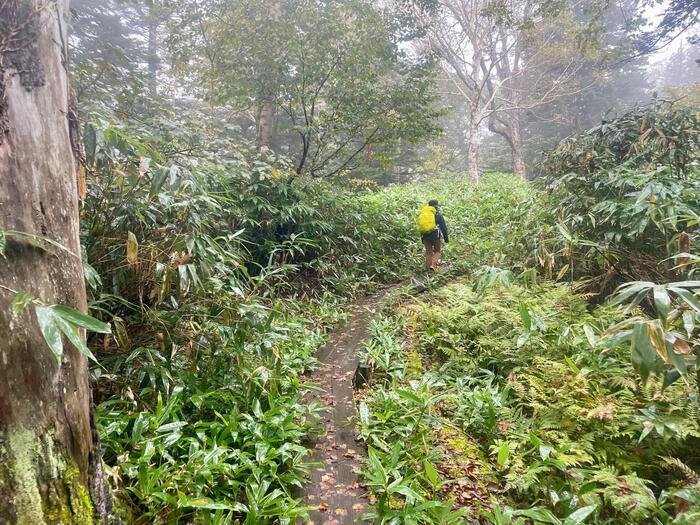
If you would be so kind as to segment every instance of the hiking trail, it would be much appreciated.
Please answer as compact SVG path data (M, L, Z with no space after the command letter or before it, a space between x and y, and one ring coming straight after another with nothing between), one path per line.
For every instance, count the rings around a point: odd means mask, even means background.
M320 390L313 393L311 397L323 403L326 407L321 414L321 423L325 428L325 433L316 439L312 446L312 462L321 464L312 468L312 474L303 491L303 504L319 508L310 513L309 524L336 525L363 523L360 516L369 510L369 503L364 494L358 474L365 447L356 435L356 408L354 402L354 376L358 367L360 354L369 336L369 322L381 300L389 290L384 290L359 301L349 308L347 321L332 332L329 339L317 352L319 366L310 376L311 381L319 385Z

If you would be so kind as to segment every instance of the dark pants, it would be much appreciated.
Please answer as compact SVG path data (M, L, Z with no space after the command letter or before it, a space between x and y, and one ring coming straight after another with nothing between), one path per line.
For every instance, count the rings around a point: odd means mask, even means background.
M425 267L427 271L438 269L440 261L441 249L441 241L439 231L437 229L433 232L422 235L422 240L425 247L426 255L426 262Z

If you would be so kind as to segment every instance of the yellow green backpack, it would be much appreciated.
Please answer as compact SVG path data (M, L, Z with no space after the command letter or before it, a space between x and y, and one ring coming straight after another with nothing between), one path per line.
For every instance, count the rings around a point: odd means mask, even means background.
M437 227L436 218L436 208L427 205L421 207L419 214L417 218L417 222L419 233L424 234L430 233L434 231Z

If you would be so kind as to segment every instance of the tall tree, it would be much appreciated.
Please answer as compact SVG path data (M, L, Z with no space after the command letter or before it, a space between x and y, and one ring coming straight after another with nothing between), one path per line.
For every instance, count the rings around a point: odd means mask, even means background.
M569 6L547 2L535 3L512 0L500 2L489 2L481 0L439 0L440 8L434 24L429 32L431 43L443 59L445 69L455 88L466 99L469 115L467 156L470 176L476 178L482 124L486 123L490 131L504 138L510 147L514 174L526 178L522 123L524 112L550 104L576 88L572 81L582 62L578 47L572 45L576 24Z
M98 2L91 0L71 0L71 31L69 38L72 83L75 88L81 110L99 112L103 114L124 114L141 118L159 92L160 47L162 29L170 11L162 0L102 0Z
M401 140L410 140L433 133L434 101L431 63L421 57L409 57L399 45L392 18L367 0L275 0L234 2L228 0L191 4L172 21L178 25L169 39L176 69L186 78L192 80L193 91L217 105L231 107L236 112L249 112L255 122L258 150L273 144L274 149L295 159L296 171L323 177L357 166L368 144L385 145ZM271 15L276 20L273 31L269 31ZM287 150L278 146L286 139Z
M174 73L189 84L193 94L215 105L232 107L237 113L247 115L254 124L257 150L262 151L272 146L274 135L274 119L277 106L277 95L283 83L286 53L284 41L290 25L283 23L282 14L287 12L288 0L217 0L201 1L179 0L173 3L178 7L170 21L168 43Z
M682 43L671 55L665 62L661 77L661 83L668 86L683 86L696 82L700 82L700 66L697 62L700 57L700 45L695 45Z
M581 37L586 39L591 47L584 56L584 61L572 81L572 92L547 105L532 109L524 113L524 126L529 163L533 165L540 161L542 151L552 147L563 138L597 126L605 115L618 112L649 99L651 89L646 56L631 58L636 52L632 45L634 32L642 21L640 0L612 0L601 7L595 0L590 0L576 5L575 16L587 30Z
M468 117L467 144L466 150L467 168L471 180L478 180L479 168L478 166L482 124L489 116L489 102L486 92L486 78L482 73L481 62L483 58L488 35L492 28L487 17L483 13L486 4L481 0L445 0L441 2L429 31L429 43L443 60L443 69L447 76L448 83L456 94L464 98Z
M74 108L69 103L66 38L66 0L33 1L29 0L6 0L0 3L0 200L0 251L5 251L0 263L0 468L0 523L93 523L95 516L106 516L108 509L91 410L91 394L86 357L73 345L63 340L51 308L29 308L13 313L22 304L14 300L18 291L28 294L45 303L67 305L85 312L86 298L78 230L77 128ZM48 251L37 246L45 240L63 247ZM80 346L84 335L70 330L71 340ZM55 350L65 348L58 361L46 342Z
M324 4L306 0L296 2L293 14L293 31L286 45L288 52L288 69L284 79L285 90L280 99L281 108L290 120L290 133L298 138L297 173L307 172L313 175L329 175L356 167L367 147L380 146L385 152L399 141L411 142L432 134L436 130L433 120L437 113L434 107L432 62L424 57L410 57L402 53L391 31L389 18L366 1L328 2Z
M643 32L639 40L640 48L643 53L649 53L660 49L666 46L681 35L685 35L691 43L700 43L700 36L698 32L698 22L700 18L700 0L670 0L663 3L664 7L661 18L651 31ZM648 0L644 3L651 6L658 3L652 0Z

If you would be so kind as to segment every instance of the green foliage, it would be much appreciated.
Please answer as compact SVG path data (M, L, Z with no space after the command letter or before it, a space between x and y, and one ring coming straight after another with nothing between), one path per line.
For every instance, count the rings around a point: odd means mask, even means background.
M645 300L654 306L655 318L650 319L642 315L635 315L610 328L609 332L614 343L630 342L632 363L641 376L642 380L646 381L652 371L661 373L668 369L663 385L668 385L681 377L687 377L690 368L696 368L697 352L693 354L692 345L696 336L696 326L700 312L700 302L694 290L700 287L700 281L683 281L663 285L646 282L631 282L621 286L612 299L613 304L629 302L625 312L629 313Z
M409 326L409 341L418 348L428 368L421 378L407 382L399 378L376 386L367 401L362 423L363 437L384 462L391 462L392 443L400 443L408 465L414 465L420 456L442 465L459 456L453 440L440 439L445 427L456 427L477 446L484 458L476 462L483 476L495 476L502 491L495 494L477 485L470 490L482 496L463 500L457 505L494 523L648 523L651 516L655 523L681 523L685 509L674 494L680 489L691 490L698 477L693 451L700 436L696 405L697 389L680 383L669 385L655 380L644 385L633 378L625 343L607 336L606 329L621 319L623 313L615 306L602 306L589 313L585 301L566 286L524 286L514 283L494 284L476 293L468 280L437 289L429 297L403 307L394 322ZM420 470L398 466L394 478L416 476L412 490L428 494L431 483L421 477ZM455 482L449 469L440 469L440 483L448 487ZM409 405L408 388L413 396L419 387L421 395ZM381 324L391 331L388 319ZM669 475L669 464L676 474Z
M64 350L63 336L77 349L84 355L93 361L97 361L95 357L85 343L80 329L103 334L111 334L111 329L109 325L73 308L63 305L47 305L26 293L20 292L16 296L12 303L13 314L18 314L29 305L33 307L37 322L42 335L49 348L60 366Z
M120 372L140 387L135 393L128 386L125 398L104 401L98 409L98 422L106 451L106 459L123 484L118 494L136 523L158 521L164 516L186 520L196 515L206 523L226 523L236 516L245 516L245 523L290 522L305 513L292 494L293 487L301 485L308 468L305 463L308 452L299 442L313 427L317 407L301 403L306 388L300 384L299 374L314 347L312 343L301 344L296 338L304 337L318 340L318 336L303 331L288 340L286 324L267 334L279 341L275 348L267 349L230 338L221 345L204 342L195 365L193 357L164 359L157 367L149 366L136 351L130 355ZM174 383L168 395L158 386L161 380Z
M412 221L420 203L439 198L455 237L450 258L457 273L486 253L500 259L521 230L516 220L505 237L493 222L503 215L502 201L523 199L525 184L503 175L488 176L479 188L461 180L362 191L345 190L335 182L288 176L292 168L283 158L267 164L245 153L229 159L169 157L160 136L134 136L128 128L93 124L85 127L88 184L83 213L82 232L92 313L113 326L112 336L88 341L105 369L95 369L98 424L121 513L126 521L140 523L180 521L268 523L304 519L306 510L293 495L308 470L308 452L302 438L314 433L317 407L306 405L302 373L313 365L313 353L322 340L325 327L339 319L344 298L378 282L396 280L421 267L421 246ZM395 367L399 334L378 319L373 327L377 337L369 352L373 365L389 377L403 377L406 367ZM419 519L455 522L449 506L426 494L410 503ZM403 403L414 403L416 395L427 397L419 409L427 419L435 399L405 391ZM499 239L485 244L481 232L487 226ZM471 205L480 201L492 216L482 218ZM418 425L412 439L424 436Z
M208 523L227 523L243 515L246 523L290 522L306 513L291 493L304 479L307 450L299 443L312 431L315 408L302 402L305 390L299 374L312 363L311 355L320 342L322 325L311 323L311 310L330 320L335 294L356 289L373 262L351 258L356 247L390 239L370 226L365 233L345 238L339 229L357 228L352 208L335 205L328 210L317 209L332 192L321 183L291 186L276 177L272 166L242 162L227 171L216 165L169 166L157 150L121 130L109 128L95 133L95 145L88 148L88 168L101 176L89 187L83 224L85 251L97 278L92 280L93 310L113 319L115 338L104 340L101 359L108 372L95 371L99 381L98 422L124 516L131 522L200 519ZM284 295L314 295L324 302L300 303L281 301ZM340 271L353 260L355 280ZM372 223L388 229L392 224L388 217ZM336 223L324 218L322 210L341 221ZM371 276L394 274L372 269Z
M389 152L403 140L411 143L436 134L435 117L440 114L435 108L433 63L427 58L408 57L396 40L390 10L380 8L365 0L317 2L306 0L257 0L240 2L219 1L196 4L182 2L170 28L172 34L168 42L176 71L186 80L193 80L192 89L215 103L245 109L252 104L260 116L264 110L276 114L275 132L289 149L297 173L325 176L346 172L363 164L363 156L367 143ZM262 124L259 117L256 123L259 138Z
M614 286L630 280L650 280L664 282L673 278L674 270L662 260L678 253L678 238L683 231L691 233L700 211L698 157L700 149L700 121L696 112L658 101L653 105L634 109L617 117L606 120L599 126L560 143L558 147L547 155L545 166L545 183L551 194L550 206L552 215L561 225L560 230L543 235L543 261L555 259L561 264L567 264L572 276L590 278L597 291L610 292Z
M375 371L375 374L381 374L391 378L401 379L405 376L406 370L406 363L399 357L402 351L400 337L394 325L386 319L381 318L371 320L369 327L372 337L366 347L365 353L361 360Z
M545 159L545 193L505 174L487 174L477 186L458 176L435 175L454 169L455 149L434 145L420 167L433 179L383 188L376 182L400 179L395 167L417 157L406 149L439 134L434 61L406 43L425 33L424 20L438 7L435 1L379 3L363 0L141 1L77 2L73 5L72 78L82 114L88 113L79 177L83 258L92 316L18 294L15 309L31 305L49 348L60 361L66 339L101 366L94 369L96 417L119 514L128 523L292 524L309 518L296 493L309 473L307 438L319 430L318 407L305 397L313 387L304 378L328 326L342 318L346 299L381 282L399 281L418 271L422 248L412 222L419 205L438 198L453 235L444 257L449 272L412 283L427 296L371 323L372 338L362 359L374 370L373 383L359 404L359 427L369 452L363 475L376 506L367 517L379 523L463 523L468 517L500 524L698 523L698 385L686 380L695 365L699 303L686 276L700 211L698 176L699 125L697 112L663 103L630 111L563 142ZM631 304L626 314L610 304L593 309L572 287L541 283L535 264L547 280L590 279L581 285L603 294L624 281L615 302ZM0 258L14 237L47 251L65 248L41 236L0 228ZM527 33L534 19L494 3L487 13L505 28L520 19ZM545 3L536 14L547 17L568 7ZM533 32L525 47L536 47L545 33ZM464 274L474 275L438 289L439 283ZM579 121L579 102L564 112ZM635 67L630 67L625 81L634 83ZM549 59L567 52L558 44ZM579 84L595 75L583 70Z

